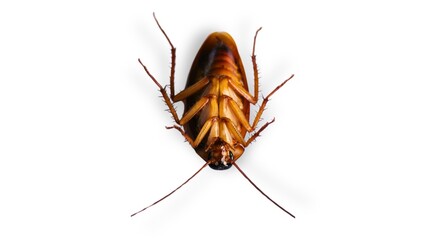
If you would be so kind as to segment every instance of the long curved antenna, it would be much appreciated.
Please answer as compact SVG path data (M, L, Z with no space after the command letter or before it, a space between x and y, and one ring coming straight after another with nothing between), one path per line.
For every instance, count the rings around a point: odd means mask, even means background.
M139 211L136 212L131 215L131 217L132 217L141 212L144 211L149 208L155 205L171 195L179 189L188 182L194 177L203 169L210 163L208 162L206 162L202 167L189 178L179 186L168 194L163 197L155 202Z
M263 195L274 204L282 210L294 218L296 217L273 200L267 195L253 182L252 181L240 168L235 162L233 163L232 163L237 169L252 185Z

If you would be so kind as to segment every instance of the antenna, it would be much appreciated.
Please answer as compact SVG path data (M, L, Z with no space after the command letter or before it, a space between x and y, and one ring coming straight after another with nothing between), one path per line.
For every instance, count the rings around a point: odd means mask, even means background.
M273 200L260 189L246 174L242 171L238 165L234 162L235 163L232 163L237 169L252 185L263 195L274 204L282 210L294 218L296 217Z
M160 199L148 206L132 214L131 217L132 217L139 213L144 211L149 208L155 205L171 195L179 189L188 182L194 177L211 162L206 162L202 167L189 178L179 186L175 189Z

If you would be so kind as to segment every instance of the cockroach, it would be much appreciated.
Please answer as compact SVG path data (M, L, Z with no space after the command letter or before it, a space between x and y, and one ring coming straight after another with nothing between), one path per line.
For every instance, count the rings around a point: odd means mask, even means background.
M176 49L154 14L153 15L157 25L167 40L171 48L170 95L166 92L166 86L163 87L149 71L142 61L137 59L147 74L158 87L165 102L176 124L165 128L178 130L197 153L206 163L188 179L171 192L152 204L131 215L133 216L160 202L172 194L188 182L208 165L213 169L218 170L229 169L232 165L263 195L279 208L294 218L296 217L278 204L262 191L242 170L236 162L241 157L245 148L257 138L274 120L267 122L256 131L257 126L270 97L295 75L292 75L280 84L264 98L252 123L249 122L250 104L254 105L258 102L259 94L259 81L255 50L257 36L261 28L256 31L254 38L251 58L254 72L254 96L249 92L246 74L236 44L231 36L225 32L215 32L209 35L196 55L189 73L185 89L175 95L174 77L176 61ZM184 105L183 117L179 118L173 104L182 101ZM245 136L247 132L253 134L245 141Z

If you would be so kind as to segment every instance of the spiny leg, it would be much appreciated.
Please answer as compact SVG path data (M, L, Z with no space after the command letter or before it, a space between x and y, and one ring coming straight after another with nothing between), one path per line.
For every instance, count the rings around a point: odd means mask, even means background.
M161 26L155 15L155 13L153 13L153 16L158 26L163 34L166 38L171 48L171 61L170 80L170 84L171 98L175 103L174 99L175 95L174 76L175 74L176 56L176 49L173 45L171 41L166 33Z
M186 89L181 92L177 95L175 97L175 86L174 81L175 77L176 55L176 49L172 43L168 36L164 30L161 26L155 15L155 13L153 13L154 18L158 26L163 34L166 38L171 48L171 60L170 81L170 98L175 102L181 101L196 92L203 87L208 84L209 80L208 78L203 79L189 88Z
M269 122L266 123L257 131L245 142L244 141L244 146L246 147L259 136L260 136L260 133L264 130L265 130L267 126L275 121L275 118L273 119Z
M174 125L172 126L166 126L166 129L173 129L173 128L179 131L188 143L192 146L194 145L194 141L190 136L186 134L184 130L179 126L178 125Z
M259 86L258 68L256 60L255 50L256 46L257 36L259 32L262 28L259 28L256 32L254 37L252 53L252 60L254 76L254 96L250 95L243 87L235 83L231 79L229 82L231 87L243 97L251 103L256 104L258 100ZM262 103L250 128L246 125L247 120L243 117L242 118L242 113L240 109L234 106L236 104L231 104L233 111L237 116L239 120L249 132L253 131L256 127L266 107L267 102L268 102L270 97L288 81L295 75L292 75L282 83L276 87L273 91L264 98ZM268 123L262 126L263 130L268 125Z
M159 88L163 98L165 101L174 119L177 124L182 125L190 120L197 112L201 110L208 101L208 98L199 100L193 107L193 108L184 115L180 121L179 118L171 100L166 91L166 87L162 87L152 74L148 70L146 66L144 65L140 59L138 59L139 62L143 67L146 72L154 82ZM179 97L179 101L186 99L189 96L193 94L209 83L209 81L206 77L185 90L181 92L175 96Z
M166 87L161 86L161 85L149 71L145 65L144 65L140 59L138 59L139 62L143 67L145 71L158 87L165 102L176 123L179 123L179 119L177 115L176 111L171 100L172 99L174 98L174 76L175 68L176 60L175 62L176 56L176 49L171 42L169 38L159 23L154 13L153 12L153 16L158 26L166 38L168 42L171 47L171 64L170 81L170 85L171 93L170 98L168 95L166 91Z
M275 88L272 92L268 94L266 98L264 98L262 103L257 113L253 123L252 125L253 129L256 128L257 125L262 115L264 110L265 110L267 102L268 102L270 97L277 91L286 83L292 78L293 78L294 74L287 79Z
M176 123L179 123L179 118L175 109L166 91L166 88L161 86L157 80L155 78L148 70L146 66L144 65L140 59L138 59L139 63L141 64L145 71L153 81L158 87L160 90L160 92L166 104Z
M178 130L192 146L198 145L200 141L198 136L194 143L194 140L187 135L181 127L184 123L188 122L194 115L202 109L209 100L210 99L200 99L180 120L175 109L173 105L174 102L182 101L193 94L197 92L208 84L210 80L208 78L204 78L197 82L197 83L182 91L177 95L175 96L174 76L175 72L176 58L176 49L173 45L168 36L164 30L161 26L154 13L153 12L153 16L158 26L163 34L166 38L171 48L171 60L170 83L170 98L166 91L166 87L162 87L152 74L148 70L146 66L144 65L140 59L138 59L140 63L143 67L146 72L154 82L159 88L163 98L176 123L179 124L169 127L165 126L168 129L174 128Z
M256 127L266 107L267 102L268 102L270 97L283 86L286 82L290 80L294 75L292 75L282 83L275 88L272 92L268 94L266 98L264 98L262 103L258 111L252 124L250 125L244 114L237 104L232 98L228 97L223 97L222 104L223 106L227 107L229 106L232 111L235 115L238 120L242 125L248 132L252 132ZM242 86L234 84L232 80L229 81L229 82L233 89L237 91L237 92L241 92L244 90ZM270 124L265 124L266 126L261 127L263 128Z
M266 107L267 102L268 102L270 97L283 86L286 82L290 80L294 75L292 75L282 83L275 88L272 92L268 94L266 98L264 98L262 104L257 113L254 121L251 127L244 114L237 104L232 98L228 97L221 97L221 104L223 105L223 109L229 107L243 127L249 132L252 132L256 127ZM238 141L242 143L246 147L259 136L262 131L268 126L276 120L274 119L271 121L266 123L257 131L246 141L243 140L233 123L227 123L228 129L232 132L234 137L237 137ZM233 86L233 88L243 88L240 86Z
M253 69L254 77L254 97L255 101L254 105L256 103L258 99L259 85L258 69L256 60L255 49L256 42L258 33L262 28L261 26L256 32L254 37L252 53L251 59L252 58Z
M256 32L253 43L252 57L252 61L254 74L254 97L257 103L258 98L259 86L258 68L256 60L255 49L256 44L257 36L259 32L262 28L259 28ZM278 86L265 98L263 100L261 107L260 107L258 112L252 125L253 130L257 125L262 115L268 101L271 96L289 80L295 75L292 75L286 80ZM264 124L266 125L265 127L269 124Z
M193 94L199 90L203 87L208 84L209 80L207 78L201 80L192 86L178 94L175 99L174 81L174 77L176 61L176 49L171 42L164 30L159 23L154 12L153 16L158 26L163 34L166 38L168 42L171 47L171 61L170 84L170 89L171 93L169 97L166 91L166 87L163 87L148 70L146 66L142 62L140 59L138 59L139 63L143 66L144 70L159 88L163 98L176 123L181 125L179 118L173 105L174 102L181 101Z

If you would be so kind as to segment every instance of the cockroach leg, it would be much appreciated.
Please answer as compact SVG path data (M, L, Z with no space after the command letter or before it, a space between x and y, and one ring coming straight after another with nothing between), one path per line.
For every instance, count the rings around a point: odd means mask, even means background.
M258 98L258 94L259 90L258 89L259 85L258 68L256 60L255 50L257 38L259 31L263 28L259 28L256 32L254 37L252 53L252 60L254 76L254 98L257 102ZM266 107L267 102L268 102L270 97L280 88L295 75L292 75L282 83L275 88L270 94L268 94L266 98L264 98L260 108L259 109L253 122L252 126L253 130L257 125ZM266 123L264 127L265 127L270 124ZM254 136L257 134L253 135Z
M265 110L267 102L268 102L270 97L278 90L287 82L292 78L293 78L294 74L287 79L275 88L272 92L268 94L266 98L264 98L262 103L257 113L253 123L252 126L254 128L256 127L262 115L264 110Z
M217 123L218 118L216 117L212 117L206 121L201 129L198 134L195 140L193 147L194 148L198 147L198 146L201 142L203 139L207 134L212 127L212 125L214 129Z
M234 90L245 99L251 103L252 104L256 104L258 100L257 97L253 96L242 86L237 84L234 80L230 79L228 80L229 84L233 90Z
M179 123L179 118L171 100L166 91L166 88L162 86L161 85L149 71L147 67L144 65L140 59L138 59L139 63L141 64L145 71L156 85L157 85L163 98L171 113L176 123Z
M259 136L260 136L260 133L264 130L265 130L267 126L275 121L275 118L272 119L272 120L266 123L257 131L245 142L242 144L246 147Z
M194 104L184 115L178 123L180 124L178 125L183 125L185 124L195 116L195 114L196 114L205 107L205 105L209 102L211 97L210 96L206 96L204 97L203 97Z
M163 34L166 38L171 48L171 62L170 79L170 83L171 99L174 100L175 96L175 91L174 78L175 74L176 56L176 49L173 45L171 41L166 33L161 26L155 15L155 13L153 13L153 16L158 26Z
M254 77L254 95L255 103L253 104L256 104L258 100L259 85L258 68L256 60L255 49L256 44L257 36L262 27L260 27L256 32L254 37L252 53L251 59L252 58L253 71Z
M175 102L181 101L187 98L200 90L209 84L209 79L208 77L204 77L204 78L197 82L191 86L183 90L171 99Z
M168 129L173 129L173 128L179 131L182 135L189 143L193 148L196 148L200 143L212 127L212 125L216 124L217 122L217 117L212 117L206 121L198 134L195 140L195 141L187 134L185 132L180 126L176 125L165 127Z
M286 82L290 80L294 75L291 75L291 76L275 88L272 92L268 94L266 98L264 98L262 103L257 113L253 122L250 126L244 114L238 106L233 99L230 98L227 102L227 106L230 106L231 109L233 113L234 113L238 120L244 127L247 131L251 132L256 128L265 109L270 97L283 86ZM240 93L244 91L246 91L240 86L236 85L231 81L229 81L231 87ZM264 124L267 125L262 127L262 131L268 124ZM245 98L248 100L250 99Z
M188 143L192 146L194 145L194 142L192 138L185 133L183 129L179 126L178 125L175 125L171 126L166 126L166 129L175 129L179 131Z
M236 140L244 145L245 143L244 139L240 132L237 129L233 123L233 122L228 119L224 119L225 122L228 130L229 130L236 139Z
M238 120L245 129L250 132L253 131L253 128L251 127L249 122L243 112L239 107L237 103L232 98L228 97L227 96L224 106L229 106L232 111Z

